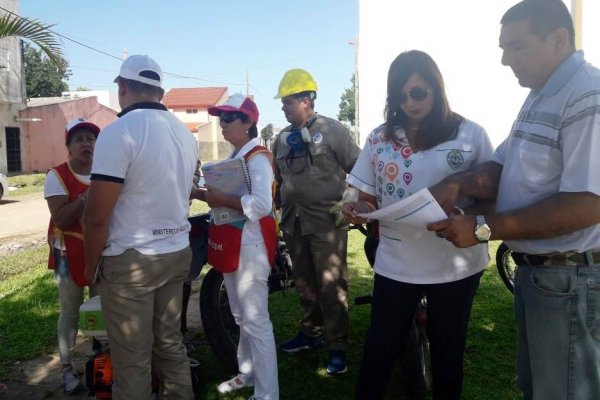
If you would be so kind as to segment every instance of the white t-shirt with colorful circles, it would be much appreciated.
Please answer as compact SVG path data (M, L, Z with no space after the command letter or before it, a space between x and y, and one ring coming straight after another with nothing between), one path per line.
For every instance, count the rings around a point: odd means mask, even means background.
M427 150L414 153L409 145L403 130L399 128L395 133L400 140L400 146L382 137L383 125L371 132L353 169L347 179L349 184L377 198L378 206L382 208L407 197L423 188L432 186L450 175L468 170L491 159L493 152L493 148L484 129L476 123L465 119L461 124L455 138ZM381 222L380 239L374 268L376 273L391 279L404 282L422 284L441 283L459 280L472 275L484 269L489 260L487 245L482 244L466 249L460 249L423 228L417 228L410 226L401 226L393 238L385 236L385 223ZM467 206L470 199L460 199L459 206Z

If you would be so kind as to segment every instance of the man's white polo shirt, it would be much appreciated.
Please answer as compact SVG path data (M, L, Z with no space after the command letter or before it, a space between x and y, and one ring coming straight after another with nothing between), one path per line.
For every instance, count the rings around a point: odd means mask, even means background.
M161 104L148 102L135 104L122 111L119 119L102 130L98 138L95 148L91 179L123 183L122 189L110 220L108 240L102 255L109 256L119 255L128 249L135 249L144 254L164 254L180 250L189 245L188 233L190 226L188 220L189 197L198 156L197 144L185 125L181 122Z

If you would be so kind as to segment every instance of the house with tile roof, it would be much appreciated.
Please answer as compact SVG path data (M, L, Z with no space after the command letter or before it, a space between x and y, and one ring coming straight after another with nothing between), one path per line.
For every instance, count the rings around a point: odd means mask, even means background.
M203 162L225 158L232 149L230 144L226 142L221 134L221 130L218 118L209 115L207 111L208 107L223 103L227 99L228 93L227 87L199 87L195 88L174 88L167 91L163 98L162 103L177 117L187 126L191 133L195 137L198 144L200 157Z

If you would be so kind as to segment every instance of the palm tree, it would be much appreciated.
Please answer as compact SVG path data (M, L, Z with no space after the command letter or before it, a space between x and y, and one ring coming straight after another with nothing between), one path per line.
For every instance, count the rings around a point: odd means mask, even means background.
M33 20L21 17L15 14L9 13L0 17L0 39L8 37L21 37L29 40L36 44L46 55L51 62L56 66L60 68L67 68L68 62L64 57L61 43L54 33L49 30L53 25L46 24Z

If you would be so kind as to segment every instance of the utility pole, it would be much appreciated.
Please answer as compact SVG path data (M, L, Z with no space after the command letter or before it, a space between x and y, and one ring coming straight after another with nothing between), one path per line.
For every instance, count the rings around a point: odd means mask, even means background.
M354 127L356 135L356 140L358 145L360 146L361 139L359 133L359 84L358 61L358 37L357 35L353 41L347 43L354 46L355 56L354 84L354 89L355 111L355 122Z
M128 53L127 48L124 48L123 51L123 60L126 60L128 57Z
M573 20L574 24L575 36L575 45L578 50L582 48L582 6L583 0L571 0L571 13Z
M249 72L250 71L246 70L246 96L249 96Z

